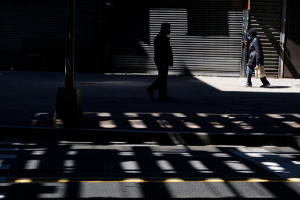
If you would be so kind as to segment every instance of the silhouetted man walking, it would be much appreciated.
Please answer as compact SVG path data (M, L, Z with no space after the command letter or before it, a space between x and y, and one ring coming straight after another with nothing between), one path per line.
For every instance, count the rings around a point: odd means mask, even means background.
M153 82L153 84L148 87L147 88L148 95L153 99L153 95L154 91L158 89L159 95L159 99L163 100L167 100L172 99L171 97L167 95L167 84L168 68L173 65L173 56L172 49L170 45L170 39L168 36L170 33L170 24L168 23L163 23L161 26L161 30L159 34L155 37L154 44L154 59L156 66L158 70L158 76L157 80Z

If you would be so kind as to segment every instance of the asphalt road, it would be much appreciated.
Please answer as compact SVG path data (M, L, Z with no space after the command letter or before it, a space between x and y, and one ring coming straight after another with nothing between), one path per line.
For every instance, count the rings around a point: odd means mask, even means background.
M294 147L258 146L254 147L240 146L228 146L212 145L208 146L190 145L166 145L153 142L138 143L85 141L67 140L1 139L0 144L0 197L6 199L65 199L136 198L162 199L173 198L263 198L300 199L300 148Z

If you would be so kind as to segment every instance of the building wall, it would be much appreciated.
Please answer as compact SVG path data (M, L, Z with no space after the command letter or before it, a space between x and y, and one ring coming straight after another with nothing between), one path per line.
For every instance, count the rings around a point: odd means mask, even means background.
M75 71L136 72L151 73L156 71L153 59L153 39L159 31L160 23L167 22L172 24L171 42L174 52L174 65L170 73L183 74L197 74L223 76L240 76L241 46L243 22L243 0L174 0L159 1L155 0L147 0L143 1L137 0L76 0ZM29 1L13 0L1 0L0 5L0 69L8 70L12 68L23 70L64 70L67 9L67 1L57 0L33 0ZM250 21L250 28L257 28L263 40L263 45L266 55L267 73L277 74L278 62L278 49L279 43L281 0L251 0ZM286 42L287 48L285 70L285 76L292 76L293 70L290 66L298 66L294 51L287 52L294 45L298 46L296 37L292 36ZM293 35L291 24L289 34ZM297 6L290 5L289 10ZM291 2L300 4L295 0L291 0ZM289 17L297 19L296 15Z
M298 0L288 0L287 3L287 11L286 32L285 50L284 65L284 72L283 76L286 78L300 78L300 36L299 38L300 28L299 24L300 14L299 9L300 5L300 1Z
M37 0L31 1L9 0L2 0L0 3L0 22L1 26L0 37L0 69L5 69L7 70L12 68L20 70L64 70L65 54L67 7L67 1L55 0ZM76 9L75 62L75 69L90 70L95 68L96 59L97 35L97 0L76 0Z

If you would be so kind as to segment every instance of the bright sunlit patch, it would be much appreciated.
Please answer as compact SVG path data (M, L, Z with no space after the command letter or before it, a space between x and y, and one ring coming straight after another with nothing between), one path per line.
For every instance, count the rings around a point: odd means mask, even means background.
M269 180L256 178L251 178L250 180L249 178L247 182L271 182Z
M111 128L116 128L117 126L113 120L108 120L106 121L99 121L99 127L104 128L113 129Z
M293 128L300 128L300 124L294 121L284 121L282 122L288 125Z
M236 135L236 133L232 133L228 132L229 133L224 133L224 135Z
M224 164L228 166L230 168L236 171L236 172L243 173L250 173L251 171L248 167L239 161L224 161Z
M175 178L171 178L173 179L167 179L163 182L177 182L175 183L182 182L186 182L184 180Z
M208 122L215 128L225 128L225 126L218 122Z
M172 115L178 118L186 118L187 116L181 113L171 113Z
M118 152L118 155L123 156L135 156L135 153L133 152Z
M226 153L213 153L212 156L217 157L232 157L232 156Z
M141 179L126 179L121 182L135 182L140 183L147 182L145 180Z
M42 115L49 115L49 113L37 113L36 112L35 117L40 117Z
M265 114L268 116L275 119L283 119L286 118L278 114Z
M31 155L43 155L47 152L45 151L33 151L32 150Z
M287 181L290 182L300 182L300 178L288 178Z
M19 179L14 181L16 183L30 183L34 182L30 179Z
M191 129L200 129L201 127L195 123L193 122L183 122L183 124L187 127Z
M26 164L25 165L24 169L29 170L31 170L38 169L41 161L39 160L27 160Z
M137 113L125 113L123 114L127 117L139 117L139 114Z
M241 128L245 130L250 130L255 128L252 126L240 126Z
M292 114L292 116L297 117L295 118L300 118L300 114Z
M246 153L247 156L252 157L259 158L264 157L262 154L258 153Z
M207 179L203 182L225 182L225 180L216 178L210 178L212 179Z
M147 127L142 120L128 120L131 125L133 128L142 129L146 129Z
M300 165L300 162L298 161L292 161L293 164Z
M151 116L156 117L160 117L161 115L161 113L150 113Z
M278 163L272 162L263 162L261 163L270 169L277 172L284 172L285 170L285 168L281 167Z
M60 180L56 181L59 183L68 183L70 181L66 179L62 179Z
M204 113L197 113L197 116L202 117L208 117L208 114Z
M165 160L157 160L156 162L158 166L159 166L162 171L162 172L167 173L175 173L174 167L172 165L169 161Z
M137 161L122 161L124 162L120 162L120 164L121 168L125 171L135 171L140 170L140 169L139 165Z
M111 113L97 113L97 116L100 117L111 117Z

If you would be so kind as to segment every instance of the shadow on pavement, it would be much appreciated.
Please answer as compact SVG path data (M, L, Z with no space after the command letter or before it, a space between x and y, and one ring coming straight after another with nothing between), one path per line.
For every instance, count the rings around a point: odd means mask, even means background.
M6 199L78 199L115 198L146 198L155 199L178 198L238 198L249 197L247 191L257 198L261 197L284 198L291 199L299 196L297 183L288 182L288 178L282 178L271 171L280 173L278 168L267 170L245 158L239 157L229 149L233 148L239 151L238 147L212 147L179 145L174 146L151 144L153 145L130 145L126 143L116 143L112 142L105 144L93 141L84 141L52 140L20 140L19 142L15 141L10 144L6 143L6 147L18 148L17 157L10 165L10 171L0 171L0 176L8 177L6 183L1 185L1 193L6 193ZM289 156L293 154L293 160L299 160L299 148L289 148L281 152L281 156ZM288 169L283 169L281 173L286 177L288 177ZM264 159L268 159L268 154L257 152Z
M300 127L300 115L298 103L300 94L292 90L293 86L274 85L270 88L253 88L246 90L240 86L246 80L237 78L211 78L187 76L169 76L168 80L169 88L169 93L174 99L170 101L161 101L157 99L157 92L154 99L149 98L145 88L157 77L151 76L125 76L93 74L77 74L75 85L80 87L82 91L83 120L77 123L67 124L54 124L52 120L55 106L56 90L63 80L59 73L31 73L19 72L15 74L9 73L2 81L11 80L3 90L3 95L0 115L3 126L12 127L45 128L51 130L41 130L41 134L35 134L38 130L24 132L16 131L10 136L21 137L38 137L48 131L52 135L83 138L97 135L101 138L124 140L139 140L158 136L166 139L179 137L180 144L186 141L192 142L197 141L204 144L208 144L212 141L218 144L228 142L234 144L240 144L253 140L259 145L266 141L276 139L266 144L286 144L294 140L293 136L298 136ZM87 130L83 135L82 130Z

